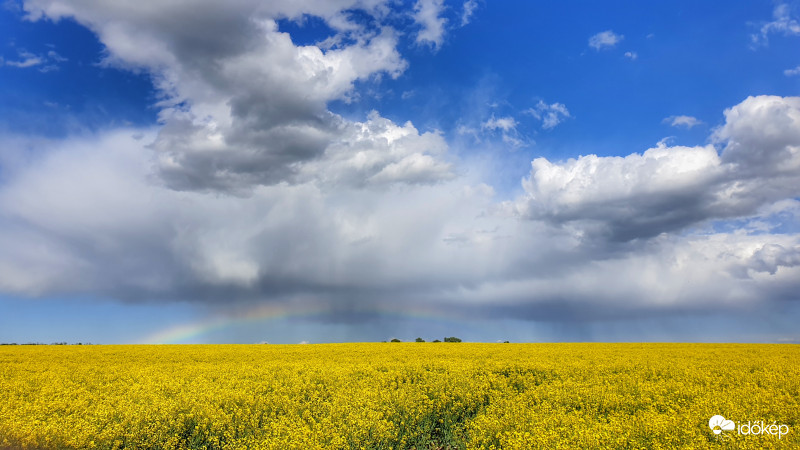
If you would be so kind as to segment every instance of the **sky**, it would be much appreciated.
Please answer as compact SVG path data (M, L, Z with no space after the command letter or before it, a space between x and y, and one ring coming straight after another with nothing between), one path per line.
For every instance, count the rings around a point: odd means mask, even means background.
M662 341L800 343L800 17L800 1L660 2L604 1L520 2L477 0L234 0L225 2L198 0L6 0L0 8L0 342L183 343L308 343L459 338L481 342Z

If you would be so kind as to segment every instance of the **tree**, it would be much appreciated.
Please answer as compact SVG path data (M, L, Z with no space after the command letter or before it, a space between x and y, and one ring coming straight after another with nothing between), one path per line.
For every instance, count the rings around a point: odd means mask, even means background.
M425 340L420 337L416 338L415 342L425 342Z
M459 338L455 337L445 337L444 340L444 342L461 342L463 341Z
M436 339L431 342L435 343L440 343L441 341L437 339Z
M402 341L396 338L392 338L390 342L402 342Z

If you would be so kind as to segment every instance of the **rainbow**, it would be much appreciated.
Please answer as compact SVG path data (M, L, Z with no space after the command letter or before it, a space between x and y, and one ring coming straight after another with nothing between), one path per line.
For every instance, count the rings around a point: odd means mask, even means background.
M336 311L328 307L312 303L306 304L264 303L248 309L209 318L194 322L175 325L159 331L145 337L142 342L146 344L175 344L182 343L211 332L228 329L242 324L296 317L303 318L319 317ZM412 307L404 304L402 308L384 303L377 303L366 309L361 309L360 312L373 313L384 316L419 319L439 319L452 320L457 318L451 313L445 314L440 310L417 304Z

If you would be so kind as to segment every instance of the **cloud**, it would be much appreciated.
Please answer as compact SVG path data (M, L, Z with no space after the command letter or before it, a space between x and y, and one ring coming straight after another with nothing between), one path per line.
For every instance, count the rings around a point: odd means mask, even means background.
M800 97L759 96L752 97L725 111L726 123L714 132L712 140L723 148L721 156L712 145L701 147L668 147L663 143L640 154L632 154L625 157L599 157L591 154L556 164L540 157L533 161L531 174L523 183L526 193L514 206L520 216L571 228L579 235L623 242L677 231L711 220L738 217L754 213L760 206L800 195L800 154L796 150L800 140Z
M558 103L554 103L549 105L540 100L535 107L528 109L522 112L530 115L538 120L542 120L542 127L549 130L561 123L565 119L571 117L569 112L565 105Z
M9 175L0 189L0 289L20 295L96 295L131 301L190 300L221 308L234 303L260 301L327 309L339 320L388 308L419 308L470 317L582 321L702 309L735 308L786 297L800 287L799 238L792 234L707 232L704 223L734 219L774 221L796 209L800 173L797 153L799 98L752 97L725 111L726 122L712 135L722 154L713 147L658 147L624 157L585 156L556 164L537 157L523 186L525 194L511 202L496 202L492 188L480 182L480 165L454 170L435 159L447 148L439 133L420 133L409 124L401 127L374 113L363 123L349 123L338 149L305 170L296 182L256 186L248 198L166 188L153 178L151 160L159 151L146 145L159 136L159 129L114 131L97 136L36 143L43 151L34 158L13 159L33 143L4 139L4 163ZM502 117L493 119L496 131L513 128Z
M749 259L748 269L757 272L768 273L774 276L781 267L790 268L800 266L800 246L796 246L787 248L779 244L765 244L752 255Z
M740 104L725 110L725 124L714 132L713 138L716 143L724 146L721 156L722 163L729 164L742 182L756 180L763 182L762 189L778 188L774 183L791 183L785 188L777 192L790 192L796 184L791 181L797 177L800 166L800 153L796 150L800 140L800 97L757 96L748 98Z
M668 148L662 146L624 157L600 157L593 155L584 156L561 163L553 163L543 158L533 160L531 175L523 182L526 194L516 205L520 215L529 219L542 220L555 224L575 226L579 234L588 233L593 240L597 238L624 241L645 237L652 237L666 231L674 231L704 219L712 199L703 198L709 194L697 195L718 176L720 162L714 148L710 146L696 148L676 147Z
M503 199L487 184L484 161L456 159L440 130L420 130L411 122L399 124L374 111L362 119L344 118L328 110L328 102L357 100L356 84L401 74L407 64L397 50L401 34L392 29L384 1L255 1L198 3L187 17L180 2L80 2L36 0L24 4L32 19L71 17L95 31L107 48L106 65L149 72L159 93L159 125L147 129L121 128L56 140L0 136L3 179L0 188L0 292L33 297L78 295L132 302L185 302L223 310L258 303L325 312L327 319L344 322L392 311L416 311L456 318L501 318L568 323L759 307L794 299L800 287L799 235L775 231L783 220L795 225L800 182L800 98L767 96L751 97L724 111L725 123L713 131L708 145L691 147L660 145L623 157L583 156L563 162L536 158L518 196ZM318 45L298 45L278 27L277 18L298 19L307 13L322 19L332 29L332 39ZM459 133L499 136L511 146L524 144L514 115L485 113ZM571 116L564 104L540 102L528 112L549 129ZM356 21L346 12L355 8L375 20ZM724 233L725 225L745 220L751 226Z
M461 18L461 26L465 26L470 23L471 18L478 6L477 0L466 0L463 5L463 10Z
M790 6L787 4L778 3L773 10L773 21L765 23L761 26L759 33L755 33L751 35L751 42L753 46L768 45L768 38L770 34L780 34L786 36L800 35L800 24L796 19L791 16Z
M638 53L629 51L624 53L624 56L632 60L633 61L637 59L638 59Z
M499 132L503 142L513 148L518 148L525 145L524 141L517 130L518 122L511 116L496 118L493 114L489 119L481 123L481 131L491 133ZM474 131L468 128L459 128L459 134L475 134Z
M480 141L480 132L478 129L462 124L456 128L456 133L459 135L467 135L472 136L475 141L478 142Z
M482 129L492 131L501 130L505 132L515 131L518 123L513 117L505 117L497 118L493 116L481 125Z
M625 38L623 35L619 35L610 30L608 30L596 34L590 37L588 42L589 46L597 50L609 49L614 47Z
M270 2L244 1L224 6L211 2L195 4L191 18L177 12L182 7L176 2L167 2L131 8L115 3L77 4L67 0L36 0L24 4L32 19L72 17L95 32L108 50L105 64L150 72L161 97L159 119L163 126L151 147L158 151L155 160L160 179L171 189L219 191L245 195L257 186L288 182L296 179L304 164L323 157L327 148L337 142L347 125L343 119L327 111L327 103L333 100L351 101L355 82L369 80L379 75L399 76L407 65L396 49L397 33L387 25L371 27L348 20L344 11L355 8L373 16L379 23L385 18L379 2L338 1L334 2ZM326 21L342 39L324 48L316 45L296 46L289 35L278 30L276 19L282 17L296 18L305 14L314 15Z
M51 61L56 62L63 62L68 61L68 58L62 56L53 50L51 50L47 52L47 56Z
M439 132L420 133L410 121L401 127L373 111L365 122L345 123L340 126L338 139L328 147L321 158L307 163L298 169L297 180L303 182L314 181L330 185L360 186L393 183L408 183L415 184L436 183L454 178L450 164L443 159L449 147Z
M440 16L444 9L444 0L418 0L414 8L414 21L422 27L417 34L416 39L417 44L424 45L430 45L434 50L438 50L441 46L444 39L446 19Z
M800 66L795 67L797 68L784 70L784 75L787 76L791 76L800 75Z
M38 55L23 49L17 51L17 60L8 60L0 57L0 66L5 65L23 69L27 68L38 67L39 72L48 72L58 70L59 64L69 60L53 50L48 51L47 53Z
M386 184L401 178L415 177L415 183L402 190L356 189L339 183L327 184L312 182L257 187L248 198L172 190L152 182L150 168L152 154L142 142L156 137L156 129L137 141L132 130L122 130L95 138L43 143L48 152L34 161L17 163L12 176L0 189L2 237L0 241L0 286L4 291L32 295L91 292L123 299L191 299L214 302L224 297L235 301L351 291L356 297L379 288L384 296L442 283L441 276L466 282L476 271L490 270L490 259L464 272L454 266L463 251L449 248L444 238L456 231L472 237L480 229L493 229L494 218L477 218L492 193L480 184L472 185L461 179L429 184L431 177L441 178L434 160L415 151L376 172L368 182ZM26 148L30 142L4 143L4 148ZM474 241L488 252L494 241Z
M690 129L696 126L702 124L703 122L692 116L678 115L680 116L670 116L662 120L662 122L674 127L687 127L685 128Z
M46 61L43 58L27 51L22 50L17 53L19 58L20 59L16 60L4 60L5 65L13 67L22 68L27 68L37 66L42 64Z

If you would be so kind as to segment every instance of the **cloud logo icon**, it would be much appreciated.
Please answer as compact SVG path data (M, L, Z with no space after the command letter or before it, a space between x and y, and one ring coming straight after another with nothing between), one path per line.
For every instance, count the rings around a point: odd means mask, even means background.
M715 435L719 435L723 430L728 431L733 430L735 427L734 422L730 420L726 420L722 415L716 415L711 417L709 421L709 426Z

